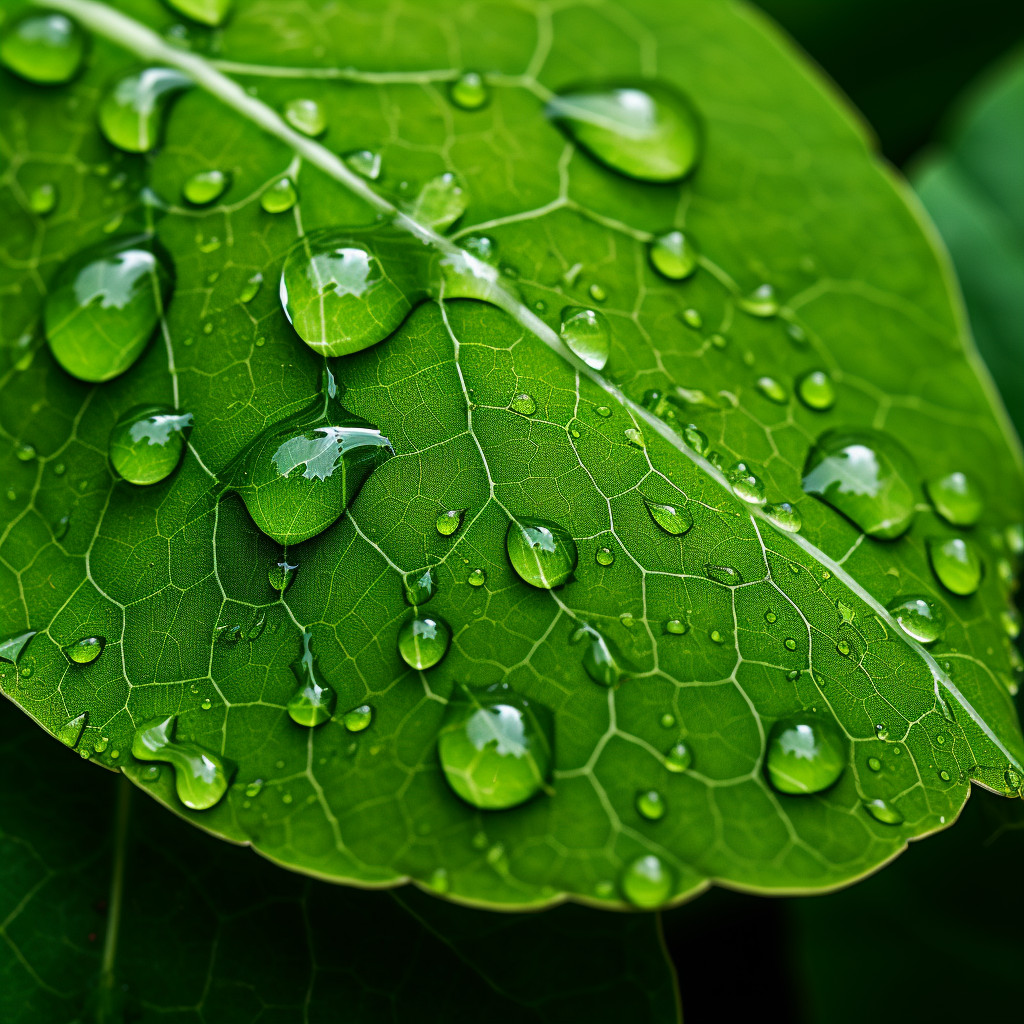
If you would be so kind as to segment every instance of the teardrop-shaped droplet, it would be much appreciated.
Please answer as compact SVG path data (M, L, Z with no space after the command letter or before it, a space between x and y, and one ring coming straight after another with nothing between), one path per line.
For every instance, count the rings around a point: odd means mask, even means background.
M563 311L560 333L562 339L569 349L585 363L594 369L601 370L606 366L610 353L611 335L607 319L600 311L579 307L568 307Z
M77 22L61 13L44 11L30 11L4 25L0 39L0 63L21 78L38 85L57 85L70 81L82 67L87 47L87 37Z
M291 178L286 176L279 179L265 189L260 198L261 209L270 214L279 214L284 213L292 209L298 200L298 193L295 185Z
M423 247L409 235L385 228L347 231L329 230L312 232L301 238L285 260L279 292L284 312L300 338L316 353L327 356L341 356L357 352L381 341L399 327L414 304L425 296Z
M549 101L546 114L577 143L604 165L629 177L652 182L669 182L681 180L694 168L701 154L701 133L697 116L688 99L668 86L653 81L631 86L568 89Z
M939 515L953 526L968 527L974 525L980 517L983 510L983 500L979 487L970 476L962 472L956 471L942 476L929 479L924 486L928 496Z
M382 166L382 158L380 154L368 149L349 151L343 158L348 166L363 178L374 181L380 177Z
M704 572L708 579L726 586L737 586L744 582L742 575L738 569L732 566L707 564L704 568Z
M439 759L446 781L458 796L473 807L485 810L499 810L518 806L538 794L548 784L553 758L553 718L547 708L514 694L505 684L496 684L480 690L459 686L448 706L438 738Z
M292 128L303 134L314 138L320 136L326 131L327 125L326 116L321 105L317 100L309 98L293 98L287 102L284 108L284 118Z
M4 660L17 665L20 657L32 639L36 635L36 631L26 631L0 641L0 660Z
M74 749L79 742L88 720L88 712L83 712L63 723L56 731L57 738L68 747Z
M272 563L268 571L268 580L272 588L280 593L284 593L292 583L298 570L298 565L290 563L286 560L282 560Z
M945 627L945 613L940 605L929 598L921 596L899 597L889 604L888 610L904 632L917 641L923 644L933 643L940 638Z
M137 760L165 762L174 766L176 792L182 803L192 810L206 810L217 804L225 794L235 770L234 765L194 743L175 739L177 716L151 718L137 729L132 742L132 754Z
M94 383L110 380L127 370L145 350L170 296L173 279L170 269L163 256L143 240L126 239L83 251L64 264L54 277L44 308L44 320L48 344L54 356L64 369L79 379Z
M84 665L89 664L96 660L102 652L105 644L105 638L97 636L82 637L64 648L64 653L68 660L77 665Z
M408 207L409 216L418 223L423 224L438 231L444 231L456 222L466 210L468 203L468 197L462 184L455 174L448 172L426 182L422 187L416 198Z
M796 386L797 394L800 400L806 407L815 411L827 411L834 406L836 398L835 387L829 375L824 370L812 370L802 375L797 379Z
M971 541L963 538L956 537L945 539L931 538L926 542L932 568L939 582L949 591L960 596L970 596L976 592L982 579L983 565L977 549Z
M641 816L650 821L657 821L663 819L667 811L667 803L664 797L658 790L649 789L638 792L635 799L635 805L638 812Z
M447 510L439 513L435 523L435 527L438 534L445 537L451 536L458 531L462 523L465 512L465 510Z
M230 176L221 170L211 169L194 173L185 182L182 189L183 198L190 204L194 206L205 206L214 202L224 194L230 183Z
M809 453L804 469L803 490L832 506L870 536L882 539L892 539L904 534L914 518L916 501L913 482L916 478L915 464L909 454L892 438L874 431L829 431L822 435Z
M768 376L761 376L756 382L757 389L764 397L775 404L784 405L788 403L789 399L789 395L784 385L775 378Z
M679 741L670 748L664 759L664 765L670 772L681 773L686 771L693 765L693 753L689 746L683 741Z
M693 424L689 424L683 428L683 438L686 444L698 454L703 455L708 451L709 441L707 436Z
M241 496L254 522L266 535L283 546L300 543L324 531L344 513L368 477L393 454L389 440L367 422L347 412L337 401L337 385L329 371L325 372L322 397L309 408L265 429L236 457L225 472L229 488Z
M595 553L595 562L602 567L608 567L614 564L615 558L615 553L613 549L609 547L599 547Z
M863 805L868 814L877 821L883 824L896 826L903 823L904 817L898 809L886 800L879 798L863 801Z
M810 794L820 792L835 784L842 774L848 761L847 744L838 726L829 719L805 715L799 715L777 721L767 738L766 767L769 780L777 791L788 794Z
M684 635L689 632L690 627L688 622L685 619L677 618L666 620L665 629L666 634L679 636Z
M151 67L119 78L109 90L100 104L99 119L101 130L109 142L121 150L133 153L147 153L154 149L160 140L165 112L171 98L192 85L192 80L180 71L163 67Z
M166 0L170 7L189 18L202 24L213 27L221 25L226 18L235 0Z
M252 301L260 291L263 280L263 276L261 272L256 272L247 279L242 288L239 294L239 302L248 303Z
M653 909L665 904L671 895L675 883L672 869L655 854L647 854L638 857L625 866L619 878L619 887L624 897L635 906L644 909Z
M585 645L582 658L582 665L590 679L602 686L610 687L619 684L625 677L629 668L614 642L589 625L583 625L573 636L573 642L585 641Z
M411 669L424 670L431 668L441 662L448 650L451 640L451 629L442 618L414 617L406 622L399 630L398 639L398 651L403 660Z
M693 518L684 505L659 503L644 499L645 505L653 521L665 532L674 536L685 534L693 526Z
M475 568L467 575L467 583L473 587L481 587L485 585L487 579L485 570L481 568Z
M653 239L649 246L648 255L652 266L661 276L674 281L683 280L691 276L696 271L699 261L699 251L692 239L681 231L673 230L660 235Z
M765 491L763 482L748 463L741 461L737 461L731 466L726 475L736 496L748 503L756 505L765 505Z
M371 705L365 704L356 707L344 713L342 717L342 722L346 730L351 733L356 733L364 731L372 724L374 710Z
M135 485L151 485L164 480L174 472L181 460L193 419L192 415L177 413L169 407L157 405L143 405L134 407L121 416L112 430L109 441L109 455L112 468L123 479Z
M449 85L449 96L453 104L461 109L469 111L478 110L486 104L489 98L488 89L481 75L473 71L467 71Z
M428 567L408 574L404 578L404 594L406 602L414 607L425 604L431 600L437 592L438 587L435 570Z
M54 211L58 202L58 189L51 183L41 183L30 190L28 194L28 205L31 212L41 217L47 216Z
M637 427L629 427L624 429L623 434L626 440L633 446L642 450L646 448L646 442L643 434Z
M532 396L526 393L519 393L514 396L510 404L509 408L518 413L525 416L532 416L536 411L536 403Z
M551 589L565 583L571 576L578 563L578 551L574 540L560 525L544 520L526 517L511 521L506 534L506 549L512 566L521 579L532 586L544 589Z
M761 318L768 318L773 317L779 312L779 303L773 286L769 284L762 284L747 296L737 301L739 308L750 315Z
M800 531L802 524L802 519L798 510L788 502L765 504L762 508L764 515L774 526L786 532L795 533Z
M313 728L328 721L333 714L336 705L337 697L333 689L323 681L320 669L311 647L311 633L307 630L302 635L302 652L300 657L290 666L299 684L299 688L288 701L287 708L288 715L296 724L309 728Z

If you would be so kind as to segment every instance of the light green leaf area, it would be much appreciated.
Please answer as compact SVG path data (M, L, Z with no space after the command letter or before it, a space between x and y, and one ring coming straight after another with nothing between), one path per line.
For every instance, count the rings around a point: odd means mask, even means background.
M447 1022L464 1018L467 1008L501 1024L607 1020L667 1024L679 1020L674 978L663 951L657 915L616 915L568 905L543 915L498 915L448 904L408 888L381 893L334 886L286 872L186 826L138 793L127 781L90 770L36 729L26 730L13 707L0 707L0 762L5 778L16 776L29 761L38 767L18 786L5 786L0 797L0 906L4 924L0 946L0 1015L6 1024L134 1021L185 1024L314 1020Z
M0 79L6 235L0 277L7 365L0 380L3 465L0 637L36 631L17 664L0 662L4 692L53 734L87 713L77 751L131 779L198 825L306 873L363 885L432 884L454 900L498 907L541 906L567 897L613 907L678 901L715 882L761 891L812 891L846 884L957 817L973 780L999 793L1019 790L1024 746L1010 695L1016 684L1008 599L1016 569L1022 489L1018 446L967 338L946 271L899 185L871 156L859 127L808 67L747 7L708 0L553 5L238 3L223 30L178 29L164 6L141 2L118 6L191 51L173 48L99 6L62 0L95 30L90 66L73 85L44 90ZM428 293L382 343L366 347L325 309L323 341L344 337L347 355L330 360L344 415L376 427L392 446L335 525L285 550L256 529L247 507L274 507L284 485L299 503L348 490L350 462L330 493L298 472L261 490L238 475L238 455L265 429L316 404L323 359L297 337L279 303L280 268L302 234L372 225L381 213L420 243ZM175 266L176 289L146 355L123 376L99 386L80 385L57 368L40 333L40 303L59 265L85 244L149 229ZM703 154L685 182L635 181L601 162L607 132L591 131L584 151L544 115L553 91L652 80L690 96L702 124ZM102 89L146 54L202 80L169 106L163 144L148 157L119 155L95 130ZM507 748L534 752L512 766L526 801L507 807L495 741L456 767L504 809L478 809L447 781L437 747L451 697L500 684ZM140 402L176 406L194 422L178 472L148 488L117 481L107 466L107 437L120 416ZM137 727L175 715L178 776L212 754L232 784L212 809L186 811L169 768L130 755ZM327 129L315 140L283 130L272 114L299 99L317 100ZM184 182L211 169L230 174L230 187L206 207L182 200ZM463 247L491 262L467 300L440 269L467 262ZM701 254L692 276L661 276L647 258L654 235L684 231L660 256L673 273ZM506 537L511 519L546 521L549 552ZM769 732L786 719L778 744L789 791L773 789L766 766ZM70 665L61 648L96 635L107 645L89 665ZM401 215L429 183L436 234ZM414 613L403 584L431 569L437 592ZM29 210L29 188L53 182L61 200L45 218ZM299 566L283 595L267 583L280 561ZM486 102L470 87L448 91L465 70L483 74ZM813 457L814 487L847 513L803 491L804 465ZM356 151L369 179L346 170L335 155ZM557 337L566 308L580 356ZM527 731L551 718L551 749ZM938 480L967 473L967 497ZM311 660L295 673L308 630ZM674 147L651 130L671 166Z

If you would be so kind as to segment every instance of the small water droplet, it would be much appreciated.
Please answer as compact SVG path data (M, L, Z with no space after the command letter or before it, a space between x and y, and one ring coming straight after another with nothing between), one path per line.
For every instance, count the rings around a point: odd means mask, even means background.
M313 728L324 723L330 719L335 709L337 697L332 687L322 681L320 669L311 647L311 634L307 629L302 636L302 652L299 658L291 664L292 671L299 684L299 688L288 701L287 706L288 715L296 724L309 728Z
M765 492L763 482L748 463L741 461L736 461L729 469L726 475L734 493L740 499L750 504L759 505L765 505Z
M607 363L610 353L611 333L606 317L600 311L578 307L568 307L563 311L560 332L562 340L573 353L589 366L597 370L603 370Z
M88 712L83 712L63 723L56 731L57 738L68 747L74 749L79 742L88 720Z
M788 502L766 503L762 508L765 517L776 527L786 532L793 533L799 532L802 526L802 518L798 510Z
M409 215L416 221L439 231L444 231L456 222L464 213L468 205L468 197L461 181L454 173L447 172L426 182L420 190L416 198L407 208Z
M382 159L380 154L366 149L350 151L343 156L344 161L355 173L368 180L375 181L380 177L382 166Z
M763 376L757 379L756 385L759 392L767 399L776 404L783 405L787 404L789 400L789 395L785 387L777 380L769 376Z
M709 443L707 436L692 423L683 428L683 438L686 444L699 455L703 455L708 451Z
M599 547L595 553L595 562L599 565L605 567L611 566L615 560L615 554L614 550L608 547Z
M210 710L212 707L212 701L208 698L204 698L200 705L203 710Z
M326 131L327 125L326 116L321 105L317 100L310 98L293 98L286 103L283 113L288 124L297 131L307 136L315 138L321 135Z
M594 282L588 287L588 293L593 301L601 303L605 302L607 298L607 291L600 283Z
M929 479L925 484L925 489L933 505L940 516L953 526L966 527L974 525L980 517L984 508L982 495L978 486L971 477L964 473L959 471Z
M836 649L839 654L844 657L849 657L851 653L851 649L849 643L845 640L839 640L836 644Z
M68 660L77 665L87 665L96 660L102 652L105 645L105 638L97 636L82 637L63 649Z
M438 534L445 537L451 536L458 531L462 523L465 512L465 510L451 510L439 512L435 523L435 527Z
M356 733L364 731L371 725L374 713L374 709L369 704L363 704L345 712L341 719L346 730L350 733Z
M811 794L820 792L832 786L841 776L848 759L846 743L838 726L832 720L806 715L797 715L777 721L769 734L766 756L766 768L770 782L777 791L788 794Z
M685 635L689 630L690 626L686 620L677 618L666 620L665 627L665 633L672 635Z
M159 405L140 405L129 410L120 417L111 432L109 443L109 455L112 468L122 479L139 486L147 486L161 482L171 475L180 463L192 425L193 417L187 413L181 414L168 407Z
M414 607L426 604L434 597L438 590L435 569L428 567L408 574L404 578L403 587L406 603Z
M664 765L670 772L681 773L686 771L693 765L693 755L689 746L684 741L679 741L670 748L664 759Z
M28 194L28 206L31 212L41 217L47 216L54 211L58 202L58 192L56 186L50 183L42 183L32 188Z
M632 629L635 624L635 619L632 613L628 612L622 612L619 616L620 625L627 629Z
M424 670L434 667L443 659L448 650L451 640L451 629L442 618L414 617L406 622L399 630L398 639L398 651L403 660L411 669Z
M870 770L874 772L880 771L882 767L882 763L880 759L876 757L869 757L867 760L867 765Z
M471 111L479 110L488 103L489 95L487 87L481 74L474 71L466 71L450 84L448 92L451 102L462 110Z
M519 393L514 396L510 404L512 410L525 416L532 416L536 411L536 403L532 396L526 393Z
M674 536L684 535L693 525L692 517L684 505L678 505L654 502L645 498L644 502L648 512L655 524L667 533Z
M933 643L940 638L945 627L945 614L941 606L929 598L921 596L908 596L894 599L889 605L887 609L905 633L915 640L923 644Z
M246 786L245 791L245 796L251 799L256 798L261 792L264 785L264 780L257 778Z
M768 318L773 317L779 312L779 303L773 287L769 284L762 284L747 296L738 301L739 308L750 315L761 318Z
M289 177L282 177L269 186L260 196L260 205L264 211L271 214L279 214L291 210L299 198L295 185Z
M726 586L732 587L737 586L744 582L742 575L738 569L733 566L705 564L704 571L708 579Z
M557 587L569 580L577 565L578 553L574 540L563 528L554 523L539 519L523 517L510 522L506 535L506 548L511 564L521 579L532 586L545 589Z
M667 809L666 801L661 793L654 789L638 791L635 800L635 805L638 812L641 816L650 821L659 821L665 816Z
M183 198L190 204L194 206L205 206L213 203L225 193L230 183L230 176L222 171L214 169L195 172L185 182L182 190Z
M477 587L483 586L486 582L486 572L481 568L474 568L469 574L467 578L467 582L470 586Z
M614 642L589 625L583 625L572 636L572 642L586 641L582 661L583 668L592 681L602 686L611 687L620 683L626 677L627 669L625 661Z
M100 128L109 142L116 147L129 153L147 153L154 149L160 140L165 112L171 99L192 85L192 80L182 72L167 67L149 67L122 77L111 86L100 104L99 113Z
M724 644L725 638L721 631L713 629L708 634L709 638L714 644Z
M784 641L784 647L789 651L796 651L798 644L795 638L786 638Z
M625 428L623 433L626 440L632 445L642 450L646 448L645 440L641 431L635 427Z
M6 68L25 80L37 85L56 85L71 81L83 64L88 42L86 35L76 21L58 12L35 12L29 11L5 25L0 41L0 61Z
M863 801L863 806L870 816L880 823L888 825L898 825L903 823L904 817L892 804L880 798Z
M612 411L609 407L605 406L597 406L595 409L595 413L603 418L607 418L611 416Z
M691 328L695 330L700 330L703 325L703 318L701 314L698 310L691 308L687 308L682 311L681 317L684 323Z
M271 564L268 571L268 580L272 588L280 593L284 593L294 580L299 566L283 559Z
M625 866L619 878L619 887L624 897L635 906L644 909L654 909L664 904L670 898L675 883L672 870L655 854L646 854L638 857Z
M683 280L689 277L696 271L699 261L699 250L691 238L677 229L658 236L650 243L648 254L652 266L661 276L674 281Z
M836 399L835 388L830 376L823 370L812 370L803 374L797 379L796 386L797 395L802 403L808 408L815 411L827 411L834 406Z
M929 538L927 542L928 553L932 568L938 580L947 590L959 596L970 596L976 592L982 580L983 567L980 555L972 542L963 538L955 537L946 539Z
M660 719L660 723L663 728L668 729L673 728L676 724L676 719L673 714L666 712L661 715Z

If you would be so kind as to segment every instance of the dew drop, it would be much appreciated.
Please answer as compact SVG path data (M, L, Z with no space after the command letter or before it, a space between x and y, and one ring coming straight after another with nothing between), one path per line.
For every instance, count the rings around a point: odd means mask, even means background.
M701 153L701 133L697 116L688 99L661 83L646 82L633 87L585 88L567 90L549 101L545 112L574 141L605 166L630 177L650 182L671 182L681 180L695 167Z
M638 428L630 427L623 430L625 439L633 446L642 450L646 449L646 443L642 432Z
M140 405L129 410L120 417L111 432L109 443L109 455L112 468L123 479L135 485L144 486L159 483L171 475L180 463L194 418L188 413L181 414L168 407L159 405Z
M762 509L764 515L775 527L786 532L795 533L800 531L802 524L802 519L798 510L788 502L765 504Z
M403 583L404 596L407 604L414 606L424 605L432 599L437 592L438 586L434 569L427 567L427 568L410 573L405 576Z
M154 149L160 140L165 112L171 99L192 85L192 79L177 70L161 67L151 67L122 77L114 83L101 102L99 110L99 123L103 134L112 145L124 151L134 153L147 153Z
M789 394L783 385L777 380L769 376L763 376L757 379L756 385L759 392L767 399L775 404L784 405L788 403L789 399Z
M79 742L88 720L88 712L83 712L62 724L56 731L57 738L68 747L74 749Z
M77 665L87 665L96 660L101 654L105 644L105 638L97 636L83 637L63 649L64 653L70 662Z
M726 475L735 495L742 500L750 504L759 505L765 505L765 495L763 482L750 465L742 461L738 461L731 466Z
M802 403L808 408L815 411L827 411L833 407L836 399L835 388L830 376L824 370L813 370L805 373L798 378L796 384L797 395Z
M96 383L109 380L126 371L144 351L171 294L173 281L171 270L161 257L141 239L126 239L82 251L63 265L55 276L45 303L44 318L48 344L54 356L64 369L81 380Z
M3 27L3 32L0 38L0 62L9 70L25 80L38 85L56 85L68 82L77 74L83 63L87 47L87 36L76 21L58 12L28 12Z
M773 287L769 284L762 284L747 296L737 301L739 308L750 315L761 318L768 318L773 317L779 312L779 303Z
M880 798L863 801L863 806L870 816L880 823L888 825L898 825L903 823L904 817L892 804Z
M175 739L177 716L153 718L138 728L132 742L132 755L140 761L157 761L171 764L175 771L175 784L178 797L187 808L198 811L209 809L219 802L226 792L235 769L232 764L194 743Z
M461 526L465 512L465 510L449 510L440 512L437 517L435 523L435 528L438 534L445 537L449 537L457 532Z
M475 111L485 106L489 98L488 90L483 78L477 71L467 71L449 85L448 94L452 103L460 109L468 111Z
M622 612L619 616L620 625L627 629L632 629L635 624L635 619L632 613L628 612Z
M214 202L224 194L230 183L230 176L223 171L212 169L194 173L185 182L182 190L183 198L190 204L194 206L205 206Z
M882 767L882 763L880 759L876 757L869 757L867 760L867 766L871 771L876 772L880 771Z
M644 909L653 909L664 904L670 898L674 884L673 872L657 855L648 854L637 857L624 868L619 879L619 887L624 897L635 906Z
M532 586L544 589L549 589L559 586L569 580L577 565L578 559L577 546L572 538L561 526L545 520L525 517L512 520L506 534L506 549L512 566L521 579Z
M704 567L704 572L708 579L726 586L737 586L744 582L741 574L739 570L731 566L706 564Z
M701 314L698 310L691 308L683 309L681 316L684 323L688 326L695 330L700 330L703 325L703 318Z
M560 333L562 340L573 353L589 366L596 370L603 370L609 359L611 335L607 319L600 311L579 307L567 307L562 314Z
M466 803L483 810L499 810L517 806L532 798L547 786L553 759L553 723L550 711L545 707L514 694L506 684L495 684L483 689L473 689L460 685L448 707L438 736L438 754L444 776L452 790Z
M212 701L208 698L204 698L200 705L202 710L210 710L212 707Z
M28 195L28 204L30 211L38 216L44 217L53 212L58 202L58 193L56 187L49 183L43 183L31 189Z
M298 569L298 564L290 564L287 560L283 560L272 563L268 571L268 581L273 589L283 594L294 580Z
M798 645L796 640L793 638L786 638L784 641L784 647L789 651L795 651Z
M703 455L708 451L709 443L707 436L692 423L683 428L683 438L686 444L699 455Z
M582 663L584 670L592 681L602 686L609 687L615 686L625 678L627 670L625 661L614 642L589 625L584 625L577 630L573 637L573 642L585 641Z
M413 220L439 231L444 231L452 225L463 215L468 205L468 198L462 183L454 173L447 172L426 182L420 190L415 200L408 206L407 211Z
M912 482L916 477L916 470L912 459L900 445L885 435L871 431L850 432L830 431L822 435L808 454L802 481L804 490L833 507L870 536L881 539L893 539L903 534L913 520L916 502Z
M836 651L843 657L849 657L851 653L851 649L849 643L845 640L839 640L836 645Z
M441 662L448 650L451 640L451 629L442 618L414 617L406 622L399 630L397 645L400 656L411 669L424 670L431 668Z
M382 159L380 154L372 151L363 149L348 152L343 158L345 162L355 173L368 180L375 181L380 177L382 166Z
M178 12L191 19L202 24L213 27L221 25L225 20L233 4L233 0L167 0L168 5Z
M309 98L293 98L287 102L284 108L284 118L290 126L300 133L313 138L320 136L326 131L327 125L326 116L320 104L317 100Z
M693 754L689 746L684 741L679 741L671 747L664 757L664 765L670 772L681 773L686 771L693 765Z
M949 591L960 596L970 596L976 592L982 579L983 567L980 555L972 542L963 538L956 537L947 539L929 538L927 542L928 553L932 568L939 582Z
M699 251L691 238L677 229L658 236L650 243L648 254L652 266L661 276L674 281L683 280L691 276L696 271L699 260Z
M327 722L334 712L337 698L333 688L322 681L320 668L311 648L311 634L307 629L302 636L302 652L299 658L290 665L300 687L287 702L287 712L292 721L303 727L312 728Z
M650 821L659 821L665 816L667 809L667 804L662 794L656 790L643 790L637 793L635 800L636 809L641 816Z
M605 406L596 406L595 409L595 413L603 418L607 418L611 416L612 411L609 407Z
M940 605L927 597L919 596L898 597L890 603L887 609L905 633L915 640L923 644L933 643L940 638L945 627L945 615Z
M593 282L588 289L588 293L595 302L605 302L607 298L607 291L601 283Z
M772 728L767 742L766 768L769 780L777 791L788 794L810 794L820 792L832 786L842 774L847 761L846 743L837 725L828 719L799 715L779 720Z
M263 274L258 272L248 278L244 284L239 294L239 302L248 303L252 301L260 291L263 280Z
M595 562L602 567L608 567L614 564L615 558L615 554L614 550L608 547L599 547L595 553Z
M298 193L292 180L288 177L282 177L269 186L260 196L260 204L262 209L269 214L278 214L286 212L292 209L298 200Z
M469 574L467 578L467 583L473 587L482 587L486 582L486 572L481 568L474 568Z
M532 396L526 393L519 393L514 396L509 406L511 410L525 416L532 416L536 411L536 403Z
M684 506L653 502L645 498L644 502L648 512L655 524L667 533L674 536L684 535L693 525L693 518Z
M683 619L675 618L666 621L665 626L665 633L672 635L684 635L688 632L690 627L688 622Z
M983 510L983 499L977 484L964 472L952 472L943 476L929 479L924 486L929 498L939 515L953 526L966 527L974 525L980 517Z
M708 633L709 638L713 643L718 644L724 643L725 639L724 635L718 629L713 629Z
M365 704L356 707L344 713L342 717L342 724L349 733L358 733L366 730L372 723L374 712L372 706Z

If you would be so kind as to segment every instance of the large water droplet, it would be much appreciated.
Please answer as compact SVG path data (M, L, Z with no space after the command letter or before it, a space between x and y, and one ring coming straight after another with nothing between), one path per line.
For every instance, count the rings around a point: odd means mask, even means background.
M261 194L260 201L261 208L266 212L275 215L287 212L293 208L298 200L298 194L294 182L287 176L279 179L272 184Z
M0 63L22 78L35 84L50 85L62 84L74 77L82 65L86 51L87 37L76 21L62 14L54 12L28 12L4 26L0 38Z
M606 318L600 311L578 307L568 307L563 311L560 332L562 340L572 352L593 369L602 370L607 363L610 352L610 329Z
M193 173L185 182L182 189L183 198L190 204L194 206L205 206L211 204L222 196L230 184L230 175L220 170L212 169Z
M882 539L896 538L906 531L915 515L915 496L912 482L917 475L911 456L893 439L873 431L831 431L824 433L808 454L803 477L804 490L826 502L871 536Z
M799 715L777 721L767 739L766 768L769 780L774 788L780 792L790 794L810 794L819 792L832 786L842 774L848 759L845 740L837 725L832 720L804 715Z
M447 510L439 513L436 520L435 525L436 531L442 536L446 537L451 536L459 530L466 510Z
M957 471L938 477L929 479L925 485L926 492L937 512L949 523L954 526L967 527L974 525L978 520L983 510L983 499L977 484L965 473Z
M582 88L567 90L549 101L545 113L573 139L604 165L627 176L650 182L679 181L693 169L701 153L701 133L697 116L688 99L661 83L646 82L634 87L623 86L604 89Z
M834 406L836 397L834 384L828 374L822 370L812 370L802 375L797 379L796 388L798 397L805 406L815 411L826 411Z
M81 638L64 648L64 654L71 662L77 665L84 665L89 664L96 660L102 652L105 642L104 637L94 636Z
M625 866L619 878L619 887L624 897L635 906L645 909L653 909L665 903L671 895L674 884L674 876L672 870L656 854L646 854L638 857Z
M615 563L615 551L609 547L599 547L595 553L595 562L602 567L609 567Z
M358 733L366 730L372 723L374 710L371 705L364 704L356 707L344 713L342 717L342 722L346 730L351 733Z
M302 641L302 652L299 658L290 666L299 684L299 688L287 703L287 711L291 719L297 724L311 729L330 720L335 708L337 697L332 687L322 681L321 672L311 647L311 634L308 630L303 632Z
M481 75L473 71L467 71L449 85L449 96L454 105L464 110L471 111L480 109L487 103L489 96L487 87Z
M888 825L898 825L903 823L904 819L902 813L886 800L879 798L863 801L863 805L870 816L880 823Z
M400 628L397 641L398 651L403 660L411 669L424 670L434 667L443 659L448 650L451 640L451 629L442 618L414 617L408 621Z
M918 642L925 644L933 643L940 638L945 626L945 614L939 604L929 598L920 596L899 597L889 604L888 610L905 633Z
M218 803L225 793L235 769L231 763L189 741L179 741L175 739L177 716L153 718L138 728L132 742L132 754L138 760L170 763L174 768L177 795L184 805L193 810L206 810Z
M224 22L233 4L233 0L167 0L168 4L178 12L195 21L208 26L219 26Z
M280 288L281 306L296 332L315 352L328 356L348 355L376 344L399 327L415 302L424 297L424 258L412 236L389 229L341 231L330 229L306 234L290 252L283 266Z
M100 382L112 379L127 370L146 348L171 293L173 276L162 256L141 239L126 239L83 251L64 264L55 276L45 303L44 318L47 340L54 356L65 370L84 381Z
M779 312L779 303L773 286L767 283L761 285L747 296L738 300L739 308L750 315L761 318L768 318L773 317Z
M645 498L644 502L649 514L654 522L665 532L674 536L685 534L693 526L693 518L684 505L678 505L654 502Z
M121 478L136 485L151 485L166 479L177 467L181 459L193 419L191 414L179 414L169 407L157 405L143 405L135 407L122 415L112 430L109 442L109 454L112 467Z
M696 271L699 261L699 251L690 237L679 230L673 230L656 237L650 244L648 254L652 267L661 275L670 280L682 280L688 278Z
M937 579L946 589L959 596L969 596L975 593L980 585L983 569L982 561L977 549L971 541L963 538L956 537L947 539L930 538L927 542L929 558Z
M568 580L577 566L578 556L577 546L571 536L557 524L536 518L522 517L511 522L506 533L506 549L513 568L525 582L535 587L549 589L559 586Z
M513 693L505 684L495 684L480 691L460 686L448 706L438 739L439 760L446 780L456 794L473 807L488 810L506 809L520 805L534 796L547 785L553 758L553 722L548 709Z
M284 117L288 124L297 131L310 137L318 137L326 131L327 123L325 114L320 104L317 100L309 98L293 98L286 103L284 110Z
M161 136L165 111L171 99L192 84L192 79L177 70L161 67L152 67L122 77L111 88L102 101L99 110L100 128L109 142L118 148L131 153L147 153L156 147Z
M444 231L458 220L466 210L468 203L468 198L460 180L453 173L445 173L425 183L415 199L408 207L408 212L414 221L440 231Z
M767 519L778 528L786 532L795 533L800 531L802 524L802 519L798 510L788 502L764 504L762 511Z
M737 461L731 466L726 475L736 496L742 500L751 504L760 505L765 504L765 492L763 482L750 465L742 461Z

